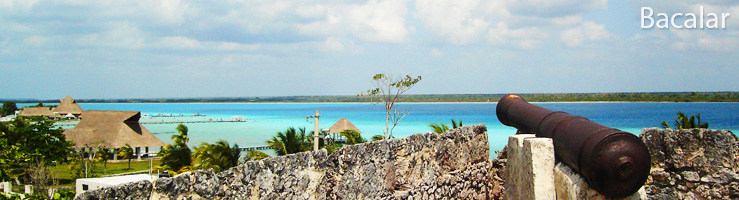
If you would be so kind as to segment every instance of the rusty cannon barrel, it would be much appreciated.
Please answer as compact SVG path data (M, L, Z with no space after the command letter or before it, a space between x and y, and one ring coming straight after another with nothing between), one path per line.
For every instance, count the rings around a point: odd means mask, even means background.
M507 95L498 102L496 109L496 115L503 124L517 128L520 133L535 133L537 137L543 137L552 138L556 159L563 162L584 177L591 188L609 197L625 197L637 192L645 182L650 171L650 157L647 147L638 137L633 134L599 124L582 117L572 115L562 112L555 112L529 103L517 95Z

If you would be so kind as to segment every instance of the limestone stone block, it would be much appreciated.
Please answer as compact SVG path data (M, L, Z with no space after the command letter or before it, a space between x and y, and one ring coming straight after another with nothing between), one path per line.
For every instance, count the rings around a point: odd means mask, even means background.
M569 167L563 163L558 162L554 169L554 175L556 195L556 200L603 200L607 199L620 200L644 200L648 199L645 192L644 187L641 188L635 193L630 196L623 198L609 198L590 188L585 180L579 174L575 172Z
M25 192L24 190L24 193L29 194L33 193L33 185L25 185L24 188Z
M3 192L7 194L10 193L12 193L12 186L11 182L2 182L2 184Z
M508 163L506 166L507 172L505 192L505 199L554 199L554 180L553 176L554 158L554 153L552 140L548 138L537 138L532 134L517 134L509 137L508 150Z

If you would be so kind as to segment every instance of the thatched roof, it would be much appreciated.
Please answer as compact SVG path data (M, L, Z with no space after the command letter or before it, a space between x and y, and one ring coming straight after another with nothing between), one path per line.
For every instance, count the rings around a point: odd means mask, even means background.
M52 111L54 112L61 113L59 114L65 115L69 113L76 114L81 114L83 110L76 102L76 101L69 96L68 96L63 99L60 99L60 104L56 106L56 108Z
M24 107L22 108L21 109L21 113L20 111L19 116L27 117L32 116L38 116L55 117L55 116L50 107Z
M345 130L353 130L358 132L361 133L361 131L353 124L348 120L346 118L342 118L329 128L329 132L332 133L340 133L344 131Z
M108 148L120 148L128 144L132 147L149 147L162 146L166 145L138 122L141 116L139 111L107 111L92 110L88 111L83 111L81 116L82 120L72 129L65 130L66 139L75 143L75 147L96 147L100 144Z

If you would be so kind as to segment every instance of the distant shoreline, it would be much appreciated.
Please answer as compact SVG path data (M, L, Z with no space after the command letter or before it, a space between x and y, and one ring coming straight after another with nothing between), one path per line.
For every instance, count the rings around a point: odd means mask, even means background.
M94 102L90 103L78 103L81 104L381 104L383 103L360 102ZM581 103L739 103L739 102L719 102L701 101L683 102L661 101L547 101L543 102L529 102L539 104L562 103L574 103L572 104ZM494 102L489 102L397 102L395 103L410 104L497 104L498 101ZM56 103L48 103L51 105L56 105ZM34 104L32 103L20 103L23 104Z
M727 91L725 92L663 92L641 93L527 93L518 94L529 102L544 103L556 102L561 103L602 103L637 102L739 102L739 91ZM367 96L345 95L326 95L322 96L285 96L263 97L212 97L190 98L140 98L118 99L77 99L76 103L370 103L377 102L373 97ZM494 103L507 94L414 94L410 95L401 95L397 102L406 103ZM23 99L15 100L7 99L2 101L14 101L18 103L59 103L57 99L47 100Z

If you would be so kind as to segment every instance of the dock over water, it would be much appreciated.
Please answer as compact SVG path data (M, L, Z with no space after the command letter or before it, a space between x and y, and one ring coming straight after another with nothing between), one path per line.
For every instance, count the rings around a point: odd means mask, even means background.
M258 150L263 150L270 149L268 145L267 147L266 145L264 146L259 146L243 147L239 147L240 152L241 151Z
M155 121L149 121L139 122L142 124L176 124L201 123L231 123L244 122L248 122L245 120L203 120L201 121L163 121L159 122Z

